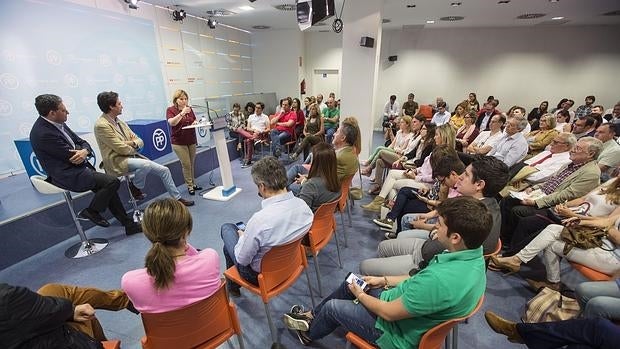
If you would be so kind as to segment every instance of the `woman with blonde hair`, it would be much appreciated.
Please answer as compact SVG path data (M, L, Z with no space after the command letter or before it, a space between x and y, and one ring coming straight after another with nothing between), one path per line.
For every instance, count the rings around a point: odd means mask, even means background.
M215 250L208 248L199 252L187 242L190 233L192 229L192 218L188 209L178 201L170 198L153 201L145 210L142 223L144 234L152 244L145 258L145 268L129 271L122 277L121 285L138 311L148 313L160 313L178 309L209 297L216 292L220 284L220 263L218 254Z
M411 131L411 124L412 118L407 115L400 117L399 125L399 129L394 139L388 147L378 146L368 160L362 164L366 167L361 170L362 174L369 176L374 168L377 160L379 159L379 153L382 151L390 151L400 156L404 155L406 150L408 149L409 143L413 138L413 134Z
M171 138L172 148L180 160L184 179L190 195L194 195L196 190L203 190L195 183L195 164L197 140L195 129L183 129L183 127L195 124L197 123L195 114L188 104L188 93L180 89L174 92L172 99L173 105L167 108L166 113L166 117L171 129Z
M540 117L539 124L539 129L531 132L527 136L529 147L528 156L531 157L536 155L545 149L551 142L558 133L559 132L555 129L556 125L556 119L554 115L550 113L547 113Z
M457 130L456 135L456 151L462 151L467 148L469 144L473 142L480 132L476 126L476 119L477 115L475 111L471 110L465 114L464 119L464 124Z

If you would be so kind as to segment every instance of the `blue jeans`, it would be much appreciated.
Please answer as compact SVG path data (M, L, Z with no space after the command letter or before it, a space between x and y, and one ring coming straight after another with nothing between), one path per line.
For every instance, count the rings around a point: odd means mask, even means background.
M239 236L237 232L238 228L234 224L226 223L221 226L221 237L224 243L223 250L226 262L226 267L227 269L233 266L236 266L241 277L253 285L258 285L258 273L252 269L249 265L245 266L238 263L235 257L234 249L239 239ZM231 289L239 289L240 285L227 280L228 286Z
M559 321L536 323L516 323L517 331L525 343L530 348L545 349L560 348L566 346L567 349L576 349L593 348L608 349L617 348L618 343L620 343L620 328L608 320L600 318L594 319L574 319L563 321Z
M333 127L335 128L325 128L325 142L328 144L332 144L334 135L337 129L337 127Z
M181 195L175 184L169 169L167 167L147 159L135 158L129 158L127 161L129 172L134 172L135 174L133 181L134 185L139 189L143 189L145 186L146 177L149 172L152 172L160 178L165 188L168 192L170 196L176 199L180 199Z
M301 185L295 182L295 177L299 174L307 174L308 170L300 164L296 164L292 166L287 170L287 177L288 189L296 196L298 195L301 189Z
M284 131L280 131L276 129L270 131L271 145L271 151L274 156L276 152L276 150L281 150L281 144L291 139L291 135L288 132Z
M601 317L616 321L620 319L620 289L616 281L596 281L592 282L584 282L578 285L576 289L576 296L582 310L582 316L586 318L592 318Z
M337 327L341 326L347 331L351 331L369 342L374 343L383 333L379 330L375 328L376 316L367 310L361 303L355 304L353 301L355 298L348 288L347 282L343 281L341 285L336 289L315 308L312 313L314 317L312 321L307 335L313 340L322 338L334 331ZM368 291L368 294L378 298L383 289L373 289Z

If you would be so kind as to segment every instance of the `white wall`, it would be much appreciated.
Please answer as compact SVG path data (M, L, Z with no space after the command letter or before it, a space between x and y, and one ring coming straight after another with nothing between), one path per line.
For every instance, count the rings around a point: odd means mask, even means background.
M342 71L342 34L331 32L304 32L305 47L304 66L304 76L306 80L306 93L309 95L315 95L320 93L326 96L330 91L320 91L313 86L314 69L329 70L338 70L340 74Z
M300 93L300 85L301 77L299 63L299 57L303 57L304 49L303 33L296 29L289 30L274 30L254 32L252 36L252 64L254 87L255 93L268 92L275 92L278 99L289 96L294 97L299 97Z

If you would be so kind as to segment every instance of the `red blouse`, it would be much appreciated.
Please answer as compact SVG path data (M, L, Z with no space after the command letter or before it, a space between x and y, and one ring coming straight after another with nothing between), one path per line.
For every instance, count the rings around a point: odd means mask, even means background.
M174 126L170 126L171 132L171 143L178 145L188 145L197 144L197 139L195 129L186 129L184 130L181 128L186 126L191 125L196 121L196 117L192 109L189 113L182 117L178 124ZM167 119L173 118L181 112L176 106L167 107L166 116Z

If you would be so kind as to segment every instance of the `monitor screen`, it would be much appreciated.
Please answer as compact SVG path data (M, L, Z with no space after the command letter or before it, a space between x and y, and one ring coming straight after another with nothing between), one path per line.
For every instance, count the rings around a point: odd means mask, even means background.
M328 18L335 15L334 0L297 0L296 6L297 10L297 21L301 31L305 30L311 27L311 26Z

